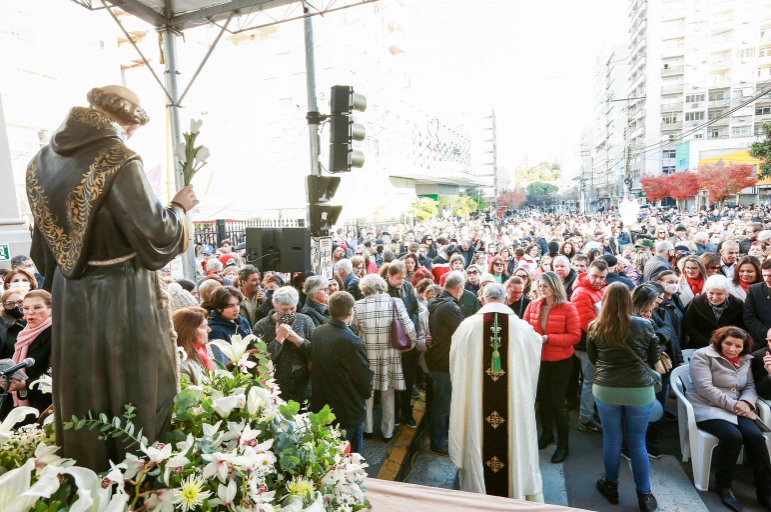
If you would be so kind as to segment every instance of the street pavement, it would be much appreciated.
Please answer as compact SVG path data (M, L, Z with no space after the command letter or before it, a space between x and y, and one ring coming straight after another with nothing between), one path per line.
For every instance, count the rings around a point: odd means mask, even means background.
M549 461L555 445L539 452L545 503L575 507L590 510L614 512L638 510L630 463L622 459L619 491L620 505L610 505L595 489L595 482L603 473L601 436L578 432L575 428L578 413L571 412L570 455L563 464L553 464ZM693 485L691 463L683 463L679 448L677 422L667 422L662 430L663 441L655 446L663 453L660 459L650 459L652 490L659 503L659 510L663 512L678 511L686 512L727 511L714 492L699 492ZM445 488L456 487L456 471L448 457L436 456L428 451L428 431L420 431L421 450L404 463L408 466L405 482ZM752 474L747 464L737 467L734 486L734 491L746 512L765 511L756 503ZM675 413L674 403L669 403L667 408Z

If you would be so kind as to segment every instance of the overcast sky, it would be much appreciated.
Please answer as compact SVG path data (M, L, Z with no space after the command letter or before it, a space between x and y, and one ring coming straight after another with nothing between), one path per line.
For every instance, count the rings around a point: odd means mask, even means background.
M532 1L510 0L446 0L439 2L412 0L408 29L412 47L409 55L413 78L413 87L419 96L445 110L471 108L486 104L495 109L499 127L499 164L513 171L526 151L531 166L558 153L568 174L577 174L579 131L592 122L594 62L603 45L628 41L628 2L621 0L544 0Z

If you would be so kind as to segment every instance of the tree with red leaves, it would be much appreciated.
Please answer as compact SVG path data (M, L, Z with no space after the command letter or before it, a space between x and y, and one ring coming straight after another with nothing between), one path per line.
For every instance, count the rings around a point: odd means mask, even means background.
M519 209L527 201L527 196L525 192L521 190L504 190L501 194L498 200L499 205L503 205L511 207L515 209Z
M657 176L653 176L646 174L639 180L642 186L647 198L649 201L658 202L669 196L669 194L666 175Z
M666 183L668 196L677 201L681 208L685 207L685 201L696 196L701 187L700 178L698 174L686 170L681 172L676 172L668 176L662 175L667 177Z
M722 209L725 199L734 196L745 188L755 186L758 180L756 174L751 165L747 164L738 164L731 162L727 164L721 159L713 164L705 164L700 167L700 172L701 188L706 189L710 195L710 201L718 201L718 207Z

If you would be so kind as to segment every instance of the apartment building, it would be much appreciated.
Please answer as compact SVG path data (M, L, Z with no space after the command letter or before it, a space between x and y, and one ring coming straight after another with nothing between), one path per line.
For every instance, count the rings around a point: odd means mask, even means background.
M732 139L731 147L747 148L761 131L761 124L771 119L771 95L764 95L755 102L742 106L748 99L767 90L771 91L771 0L629 0L630 76L627 92L631 105L629 130L631 135L632 163L630 167L633 192L641 190L639 179L643 174L671 173L676 171L676 146L684 142L714 139Z
M617 44L603 48L595 63L594 102L594 123L592 131L592 141L590 149L591 160L592 186L587 188L587 195L590 206L617 206L623 195L624 140L627 117L627 105L626 101L627 81L630 72L629 61L629 51L626 44Z

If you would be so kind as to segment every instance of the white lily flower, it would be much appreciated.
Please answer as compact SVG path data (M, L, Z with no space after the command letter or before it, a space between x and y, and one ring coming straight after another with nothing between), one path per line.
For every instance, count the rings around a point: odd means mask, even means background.
M210 150L205 146L201 146L199 150L197 151L196 156L195 158L198 163L205 163L211 155Z
M48 375L42 374L40 378L30 383L29 386L32 390L37 387L42 393L47 394L52 394L52 378Z
M111 487L113 484L117 484L117 492L123 493L125 488L124 475L121 469L126 469L126 464L120 464L116 465L110 460L111 469L101 482L101 488L108 491L107 498L111 492Z
M175 495L173 490L167 489L165 490L161 490L151 494L146 500L147 510L150 512L174 512Z
M215 425L207 424L202 424L203 432L204 436L207 436L213 439L217 434L222 423L222 421L218 421Z
M195 119L191 119L190 130L191 134L195 133L200 132L200 129L203 123L202 119L197 120Z
M0 510L5 511L26 511L37 500L33 497L23 496L24 493L29 490L32 471L35 464L34 459L30 459L21 467L10 471L0 476ZM13 414L13 411L8 415Z
M145 460L139 458L133 454L127 453L126 458L122 464L126 464L126 470L124 474L124 479L134 479L139 473L143 471L146 464Z
M175 155L180 161L185 162L187 157L186 154L186 144L182 142L181 142L177 144L176 144L174 149L174 153Z
M253 361L249 361L249 354L244 354L238 361L238 366L241 373L249 373L249 370L257 365L257 363Z
M172 470L173 471L178 474L190 461L184 454L178 454L170 458L169 458L165 465L164 478L164 482L169 483L169 476Z
M29 414L34 414L36 418L40 415L37 409L30 407L18 407L11 410L5 420L0 423L0 445L4 444L9 441L12 436L9 432L19 422L23 420Z
M167 459L171 456L172 452L172 448L171 444L156 443L154 447L147 447L143 445L145 444L140 444L140 449L147 455L151 462L159 463Z
M195 440L192 435L193 434L188 434L186 440L184 441L177 442L177 449L183 454L187 454L191 448L195 448ZM192 455L195 455L196 450L194 450Z
M219 348L226 357L231 361L239 361L253 341L258 339L255 335L251 334L243 338L240 335L236 334L231 337L230 343L223 340L211 340L210 343Z
M47 446L46 443L41 443L36 447L35 454L35 464L36 470L42 470L46 466L55 462L62 458L54 453L59 450L59 446Z
M209 501L209 504L213 506L220 505L224 505L226 506L232 504L237 492L237 485L235 480L231 479L228 485L219 484L217 493L218 497Z
M271 398L271 394L268 390L263 388L258 385L255 385L250 388L247 398L247 410L253 416L259 413L259 409L264 405L270 402Z
M212 406L215 411L223 418L227 418L232 411L238 404L239 400L237 396L227 396L214 401L213 400Z
M202 476L205 481L212 476L217 475L219 479L222 483L225 483L229 472L229 455L222 452L215 452L210 454L203 454L202 458L210 463L205 468Z
M260 430L254 429L247 425L243 430L240 436L240 444L242 448L246 446L255 447L258 443L256 438L261 432Z

